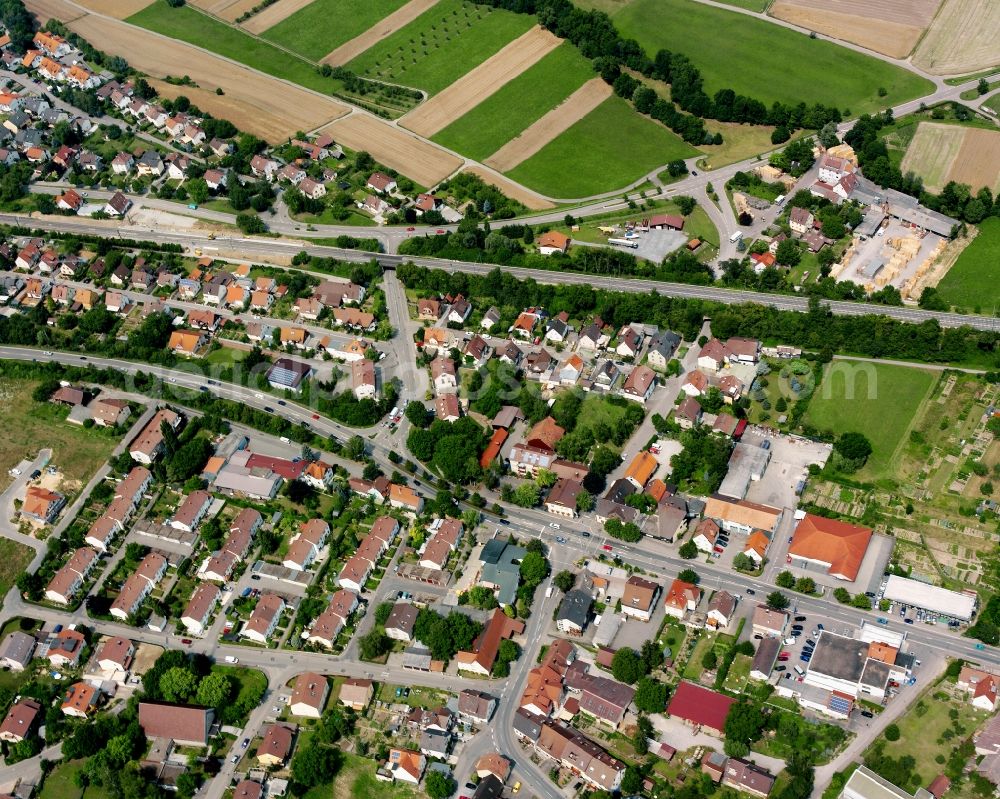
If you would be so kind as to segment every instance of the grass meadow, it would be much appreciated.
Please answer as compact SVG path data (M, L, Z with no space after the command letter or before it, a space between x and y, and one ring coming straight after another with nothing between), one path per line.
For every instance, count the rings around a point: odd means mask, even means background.
M980 226L979 234L960 255L955 263L940 282L937 287L942 297L954 306L990 314L1000 307L1000 218L987 218Z
M481 161L487 158L559 104L594 75L592 67L573 45L565 42L516 78L435 135L434 141L458 152Z
M336 85L333 81L318 74L312 64L294 57L280 49L196 10L187 5L172 9L166 2L155 2L125 20L129 23L202 48L274 76L326 94Z
M312 2L265 31L263 37L316 61L321 59L336 48L366 31L380 20L403 6L406 0L312 0ZM336 24L330 24L332 20L336 20Z
M740 14L686 0L634 0L614 15L614 22L624 37L635 38L651 57L662 48L687 55L700 70L708 96L725 87L769 104L775 101L792 104L817 102L850 111L852 116L881 109L930 92L933 84L910 72L837 45ZM880 86L887 91L884 97L877 96Z
M582 197L622 187L637 180L653 169L675 159L689 157L698 153L665 127L635 112L627 102L618 97L611 97L535 154L508 173L510 177L548 196L559 198Z
M894 457L919 409L937 380L937 374L921 368L869 362L835 361L827 365L823 379L809 403L805 423L821 430L830 431L837 435L847 432L860 432L871 442L873 452L858 476L862 479L876 479L891 475Z
M350 62L347 67L360 75L422 89L433 95L496 53L535 24L535 17L473 4L462 0L442 0L426 12Z

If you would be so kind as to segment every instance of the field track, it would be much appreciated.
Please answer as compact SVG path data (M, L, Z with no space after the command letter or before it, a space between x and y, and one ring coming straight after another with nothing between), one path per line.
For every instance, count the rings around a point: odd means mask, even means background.
M228 119L240 129L277 143L301 130L311 130L349 113L349 106L252 70L179 41L167 38L117 20L85 14L63 0L26 0L28 9L46 19L52 17L70 21L67 27L89 41L98 43L102 50L124 57L133 67L153 77L187 74L199 87L172 87L163 83L160 88L166 96L186 95L199 107L218 117ZM224 95L216 95L215 88L222 88Z
M484 62L467 73L438 94L409 113L400 120L401 125L425 137L432 136L490 96L559 46L562 40L536 25Z
M462 171L480 176L486 183L496 186L506 196L519 201L531 210L547 210L555 207L554 204L525 188L501 176L496 175L476 165L466 166Z
M869 6L867 18L856 8L860 3L849 0L840 3L820 4L813 0L778 0L770 8L768 13L777 18L823 34L850 42L894 58L905 58L913 49L931 18L920 23L920 15L885 14L893 10Z
M259 35L309 4L313 0L280 0L252 17L240 26L249 32Z
M407 176L422 186L433 186L457 170L462 164L461 159L382 120L358 112L324 127L324 131L333 137L336 142L350 149L367 151L379 162Z
M941 8L913 55L913 63L929 72L939 75L959 75L980 71L1000 64L1000 4L995 0L944 0Z
M225 3L224 8L222 3L215 3L212 9L210 9L211 13L228 22L233 22L244 13L250 11L260 0L224 0Z
M335 66L344 65L409 23L434 6L439 0L410 0L410 1L359 35L336 48L320 60Z
M78 0L80 5L97 13L120 19L124 19L142 10L156 0Z
M612 88L600 78L595 77L585 83L562 103L550 111L487 159L484 163L501 172L508 171L537 153L546 145L596 108L612 95Z

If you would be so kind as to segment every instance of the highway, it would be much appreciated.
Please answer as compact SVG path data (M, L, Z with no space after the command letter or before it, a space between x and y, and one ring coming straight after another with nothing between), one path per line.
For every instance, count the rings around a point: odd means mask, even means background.
M726 304L756 303L781 310L804 311L808 309L808 297L619 277L610 277L574 272L532 269L495 264L459 261L352 250L285 239L221 236L210 240L207 234L193 230L182 233L122 228L93 221L68 218L34 219L12 214L0 214L0 223L82 235L144 239L163 244L178 244L190 251L198 249L208 252L225 248L238 258L265 260L276 257L286 259L303 250L311 255L363 263L376 259L383 267L392 269L410 262L426 268L484 275L498 268L520 279L532 279L540 283L592 286L603 290L639 293L655 292L667 296ZM822 301L833 313L841 315L881 315L904 322L918 324L934 319L943 327L967 326L977 330L1000 331L1000 319L979 315L929 311L916 308L830 300Z

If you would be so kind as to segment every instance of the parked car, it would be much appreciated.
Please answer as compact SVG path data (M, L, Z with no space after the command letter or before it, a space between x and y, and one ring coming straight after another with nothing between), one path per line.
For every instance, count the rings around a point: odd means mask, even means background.
M775 667L775 671L777 672L781 672L786 671L786 666L782 665L779 665Z
M746 590L747 594L752 596L756 593L754 589L748 587Z
M803 622L807 620L807 617L803 615L799 615L801 616L796 616L794 619L795 622Z

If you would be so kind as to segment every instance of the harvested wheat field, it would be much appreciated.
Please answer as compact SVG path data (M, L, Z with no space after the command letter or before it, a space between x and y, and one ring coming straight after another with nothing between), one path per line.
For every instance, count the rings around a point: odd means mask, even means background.
M559 38L537 25L481 64L470 71L432 98L400 119L401 125L425 137L432 136L490 96L553 50L562 42Z
M348 106L252 70L186 44L110 18L91 15L79 16L77 9L60 0L29 0L26 4L30 11L70 20L68 28L91 42L98 42L104 51L122 56L135 68L153 77L177 74L180 65L199 88L161 86L162 91L170 97L182 93L203 109L218 117L228 119L239 128L278 144L299 130L311 130L348 113ZM216 95L215 88L222 88L224 95Z
M422 186L431 187L457 170L463 164L461 159L376 117L357 112L322 129L334 138L337 143L351 149L367 151L378 161L408 177Z
M277 2L258 13L241 25L248 32L258 35L310 4L311 0L278 0Z
M325 56L321 61L336 66L346 64L376 44L411 22L435 5L440 0L410 0L410 1L369 28L369 29L338 47Z
M43 24L52 18L63 22L67 22L85 15L86 11L63 0L26 0L25 7Z
M1000 64L1000 4L995 0L944 0L940 10L913 55L913 63L929 72L939 75L961 75L986 69Z
M501 172L507 172L537 153L546 145L583 118L611 96L612 88L600 78L593 78L585 83L562 103L535 122L514 139L509 142L485 161L487 165Z
M904 58L912 51L923 32L931 22L941 0L880 0L879 4L866 0L777 0L768 11L770 15L808 29L850 42L894 58Z
M903 157L900 168L904 174L911 171L922 178L925 186L930 191L938 193L948 180L948 175L961 148L964 137L968 129L960 126L921 122Z
M120 19L124 19L142 10L155 0L77 0L80 5L94 12Z
M985 186L995 193L1000 189L1000 132L974 128L968 128L957 157L954 161L948 176L950 180L969 185L974 192Z
M529 209L536 211L554 208L554 204L528 189L508 179L478 165L472 165L465 167L462 171L479 176L486 182L495 186L506 196L522 203Z
M994 192L1000 185L1000 133L984 129L925 122L921 122L905 154L900 167L903 172L911 171L922 178L927 189L938 193L949 180L969 185L974 192L985 186Z

